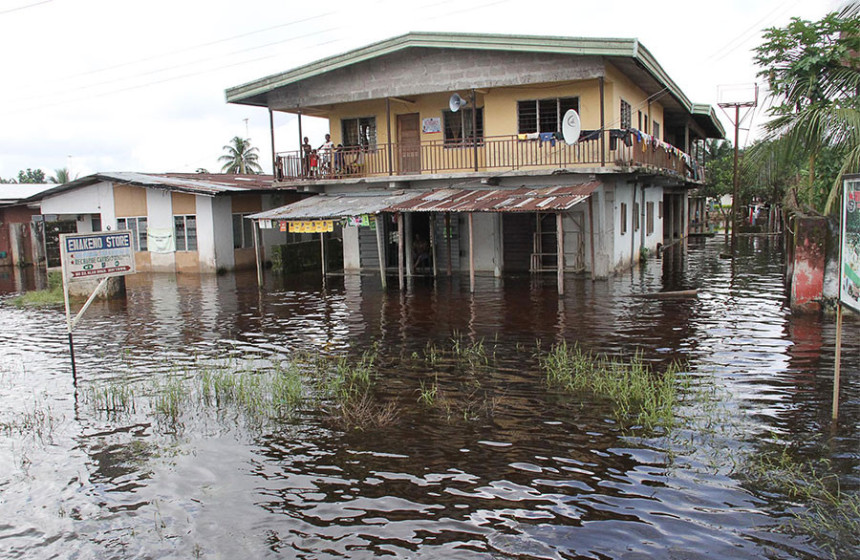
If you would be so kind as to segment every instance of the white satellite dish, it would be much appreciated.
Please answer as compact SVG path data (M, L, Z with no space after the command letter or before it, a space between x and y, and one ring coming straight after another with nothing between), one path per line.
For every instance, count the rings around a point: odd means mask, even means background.
M562 125L562 133L565 143L571 145L576 143L579 139L581 131L581 122L580 117L574 109L569 109L564 115Z
M466 105L467 105L467 101L460 96L455 92L449 99L449 107L452 112L457 112L461 108Z

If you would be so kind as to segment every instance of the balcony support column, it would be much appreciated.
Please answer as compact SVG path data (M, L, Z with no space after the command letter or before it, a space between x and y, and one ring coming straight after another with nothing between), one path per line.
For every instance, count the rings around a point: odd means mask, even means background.
M413 216L411 212L405 214L405 251L406 271L406 275L411 278L414 274L412 254L413 256Z
M450 212L445 212L445 235L447 251L447 276L450 277L452 276L452 258L451 235L451 221Z
M468 219L469 243L469 260L470 292L475 293L475 269L474 246L473 212L468 212Z
M477 130L476 131L477 120L477 116L476 93L474 88L471 91L472 115L472 137L473 149L474 169L475 173L479 170L478 159Z
M605 136L606 132L605 127L605 79L602 75L599 79L600 114L600 126L601 132L600 136L601 158L601 166L605 168L606 162L606 149Z
M386 109L387 131L388 138L387 147L388 168L389 176L393 175L393 162L392 145L393 143L391 133L391 111L390 98L386 97Z
M269 114L270 126L270 136L272 151L272 172L275 180L280 180L277 171L277 158L275 146L274 125L274 121L273 112L271 108L268 109Z
M431 213L429 217L429 232L430 238L431 254L433 277L437 278L437 260L436 237L436 213Z

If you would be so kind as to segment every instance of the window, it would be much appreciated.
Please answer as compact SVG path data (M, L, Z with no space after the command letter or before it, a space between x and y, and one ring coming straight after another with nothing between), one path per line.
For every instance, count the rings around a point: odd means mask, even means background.
M620 203L620 234L622 235L626 234L627 230L627 203Z
M456 112L452 112L449 110L443 110L444 132L444 139L445 145L459 145L463 144L472 145L472 108L466 107ZM478 108L475 113L476 135L479 145L482 144L484 132L483 129L483 108Z
M654 231L654 202L646 202L646 235L651 235Z
M176 246L176 251L197 251L196 215L175 215L174 219Z
M346 147L356 147L360 146L366 148L375 149L377 144L377 133L375 117L360 117L362 118L345 119L341 121L343 144Z
M659 219L663 219L664 214L663 211L663 201L659 201L658 206L658 217Z
M632 124L632 108L629 103L622 99L620 107L620 128L625 129L631 128Z
M570 109L579 110L579 97L567 97L536 100L518 101L517 105L518 117L518 130L519 134L536 133L560 132L564 114Z
M92 232L97 232L102 231L102 224L100 215L93 215L91 219Z
M117 219L117 230L130 230L132 233L133 245L135 251L147 251L147 217L128 217Z
M640 227L640 219L639 212L640 204L637 202L633 202L633 214L632 218L633 224L633 232L639 231Z
M234 249L249 248L254 246L253 221L245 218L250 213L238 213L232 215L233 223L233 245Z
M661 140L660 135L660 125L657 121L653 121L652 123L653 129L653 136Z

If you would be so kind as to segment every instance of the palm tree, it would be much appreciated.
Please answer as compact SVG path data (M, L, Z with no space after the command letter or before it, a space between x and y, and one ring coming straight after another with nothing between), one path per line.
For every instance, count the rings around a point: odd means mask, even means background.
M250 146L250 139L244 139L236 136L226 145L222 148L228 153L219 157L218 161L225 162L222 168L222 172L237 174L253 174L262 173L262 169L258 162L258 148Z
M831 187L824 209L825 214L829 214L841 189L841 175L860 168L860 61L857 54L860 49L860 3L850 3L839 13L831 13L818 22L807 22L795 17L786 29L771 28L765 34L766 42L757 49L756 63L764 69L758 74L767 80L772 96L780 103L772 107L769 112L774 118L764 126L771 140L779 139L790 154L808 157L809 185L815 181L816 159L826 147L839 147L846 151L841 167Z
M55 175L49 178L49 183L59 184L63 184L68 183L76 179L77 177L72 178L70 172L68 168L61 168L55 170Z

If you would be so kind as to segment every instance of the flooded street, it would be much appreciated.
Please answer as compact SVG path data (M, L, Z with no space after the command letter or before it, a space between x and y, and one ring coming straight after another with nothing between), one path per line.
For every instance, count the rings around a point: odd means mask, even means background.
M32 287L35 279L0 278L0 558L68 558L504 558L531 559L860 558L855 540L810 514L818 497L791 488L791 475L810 485L813 475L857 501L860 474L860 319L846 312L843 332L841 409L837 428L830 421L835 332L833 316L792 316L785 305L780 242L764 238L741 238L742 254L734 261L718 258L725 247L719 238L691 243L608 281L568 278L564 297L557 296L555 276L478 277L473 296L466 277L412 278L405 293L381 289L378 276L328 277L267 275L265 289L258 292L254 273L129 277L127 300L94 303L76 329L77 387L72 381L63 308L18 308L9 302L21 283ZM253 374L319 355L357 359L373 351L371 416L390 420L358 425L332 421L333 404L316 395L314 367L303 368L302 399L289 413L263 416L233 402L212 402L204 389L214 367ZM648 428L622 421L609 400L548 385L542 357L563 340L593 353L626 360L638 355L658 372L677 362L683 384L671 426ZM696 298L652 299L635 297L649 292L699 289Z

